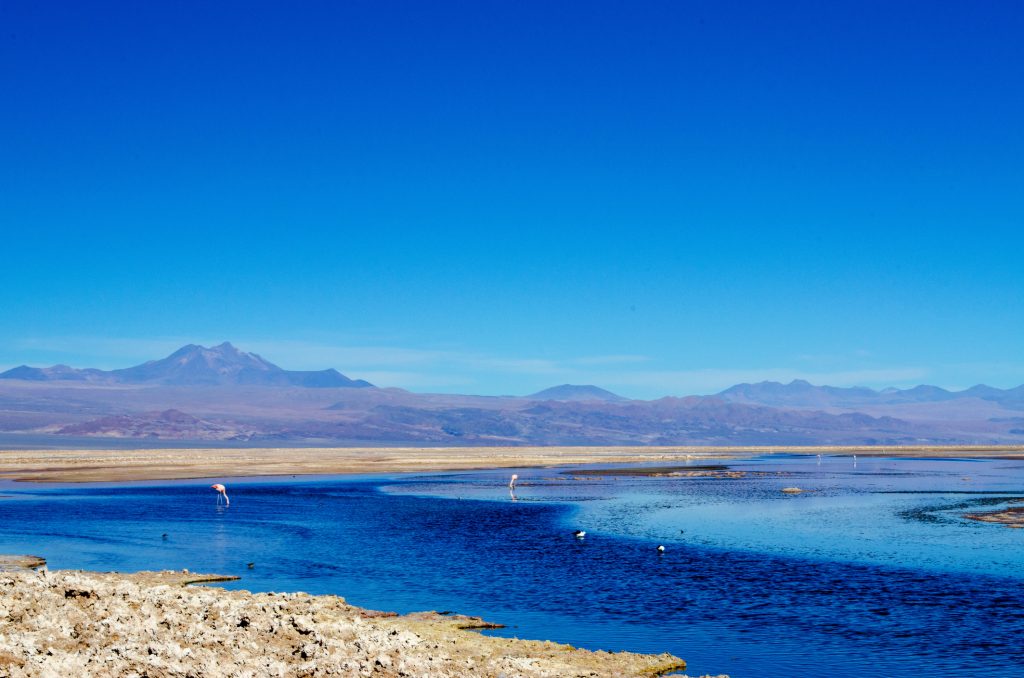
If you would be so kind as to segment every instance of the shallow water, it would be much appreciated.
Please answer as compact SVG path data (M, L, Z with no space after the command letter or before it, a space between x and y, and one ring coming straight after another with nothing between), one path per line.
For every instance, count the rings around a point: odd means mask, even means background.
M402 612L423 609L454 610L510 625L499 634L564 641L583 647L676 653L689 661L689 673L726 672L733 676L930 674L1024 676L1024 532L961 519L966 508L1003 506L1009 498L1024 497L1024 463L1002 461L858 459L779 456L729 464L742 478L594 477L553 470L522 470L514 502L505 485L509 471L420 476L239 480L229 483L232 507L217 507L209 482L63 487L4 483L0 491L0 553L33 553L47 557L51 566L112 570L182 568L243 576L236 588L340 594L356 605ZM809 491L785 496L779 490L792 485ZM581 542L570 534L577 526L588 532Z

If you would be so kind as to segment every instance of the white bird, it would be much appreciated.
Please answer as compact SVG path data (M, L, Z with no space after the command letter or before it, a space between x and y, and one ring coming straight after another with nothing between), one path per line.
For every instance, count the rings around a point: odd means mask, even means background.
M515 489L515 484L518 478L518 474L512 474L509 484L510 491Z
M581 539L585 538L586 532L582 530L577 530L573 533L576 538Z
M211 488L216 490L219 494L218 495L218 504L219 504L222 496L228 507L230 505L230 501L226 492L226 487L222 484L219 483L211 485Z
M657 548L657 552L658 550L659 554L664 553L665 549L664 545L660 545Z

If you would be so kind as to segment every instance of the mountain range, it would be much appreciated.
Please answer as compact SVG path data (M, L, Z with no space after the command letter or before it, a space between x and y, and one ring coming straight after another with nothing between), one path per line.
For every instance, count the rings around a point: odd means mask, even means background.
M167 357L127 368L107 371L90 368L77 369L62 364L40 369L22 365L0 374L0 379L13 379L35 381L78 381L96 384L128 384L201 385L230 385L299 386L319 388L354 387L361 388L373 386L367 381L350 379L334 369L315 371L289 371L272 364L256 354L241 351L228 342L209 348L192 344L184 346Z
M939 402L972 398L1024 407L1024 385L1004 390L980 384L961 391L950 391L936 386L922 385L903 390L890 388L879 391L863 387L849 387L815 386L804 380L794 380L787 384L770 381L738 384L720 392L718 396L730 402L751 403L779 407L841 407L845 408L869 405L891 405L913 403Z
M0 373L0 446L11 448L31 446L174 444L319 445L361 444L492 445L556 444L563 445L659 445L708 444L723 445L1024 443L1024 386L1004 390L982 385L957 392L924 385L902 390L817 386L804 381L739 384L714 395L631 400L596 386L563 384L526 396L485 396L412 393L398 388L379 388L334 370L290 371L226 343L211 347L187 345L166 357L123 369L105 370L58 365L44 368L22 366Z

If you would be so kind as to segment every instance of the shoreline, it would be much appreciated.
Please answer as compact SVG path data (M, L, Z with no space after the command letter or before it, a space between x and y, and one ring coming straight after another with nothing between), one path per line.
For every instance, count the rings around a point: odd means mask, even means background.
M657 463L746 458L754 455L777 454L858 455L868 457L943 457L1024 459L1024 445L956 445L952 446L776 446L567 447L520 447L262 448L216 448L0 450L0 479L24 482L120 482L235 477L372 474L451 471L619 463Z
M13 632L0 634L0 675L18 678L53 675L134 674L163 675L317 675L320 662L342 675L391 676L509 676L551 678L558 676L653 676L685 669L684 661L671 655L589 652L561 644L484 636L466 630L490 627L483 619L442 613L418 613L401 616L353 607L334 596L311 596L302 593L266 594L224 590L219 587L191 587L168 604L162 593L150 593L155 586L178 590L184 585L239 578L177 572L99 573L65 569L43 575L57 577L57 590L33 590L39 595L24 604L22 610L48 609L38 626L11 626ZM82 605L92 614L96 605L120 594L142 601L144 615L155 607L179 626L138 638L110 625L135 612L104 609L86 623L104 627L88 641L72 619ZM19 571L46 561L0 556L0 620L13 620L11 595L15 590L40 584ZM690 464L678 467L656 462L644 454L641 475L673 475L679 473L720 474L729 466L687 452ZM1021 459L1002 450L926 449L905 450L901 457L976 457ZM70 644L62 634L74 632L88 648L86 660L105 663L75 664L82 648L62 650L52 644L54 638ZM262 619L257 640L223 625L225 607L248 627ZM390 636L408 631L433 646L423 658L418 644L388 645ZM298 631L291 620L302 617L334 624L325 630ZM595 469L591 471L565 471L585 475L633 475L633 469ZM369 634L367 642L346 630L342 636L330 635L350 621ZM592 449L587 452L602 461L631 450ZM208 628L206 617L193 607L216 610L218 623ZM279 642L288 644L256 654L253 648ZM415 457L418 464L436 463L436 457ZM212 590L214 597L196 597L195 590ZM225 657L236 663L220 673ZM747 456L754 451L747 447L735 456ZM148 616L131 622L145 627ZM656 454L680 453L676 447ZM380 649L367 643L383 639ZM967 515L983 522L1003 522ZM50 646L39 646L39 638L45 638ZM164 563L150 562L142 565L161 567ZM652 661L678 661L672 666ZM219 655L202 654L212 647ZM198 645L198 649L188 657L184 653ZM128 584L140 587L125 593ZM88 579L92 588L78 585ZM178 451L203 454L207 450ZM1023 509L1014 509L1015 520ZM26 612L18 623L32 616ZM887 452L868 456L890 456Z
M392 677L433 676L521 676L525 678L554 678L562 676L656 676L683 670L687 663L676 656L583 650L554 642L503 638L473 633L473 629L496 628L478 617L427 612L399 615L351 606L338 596L297 593L255 593L192 585L238 578L180 572L103 573L74 570L47 571L41 558L0 555L0 611L6 622L0 640L0 670L13 678L55 675L257 675L288 676L339 675Z

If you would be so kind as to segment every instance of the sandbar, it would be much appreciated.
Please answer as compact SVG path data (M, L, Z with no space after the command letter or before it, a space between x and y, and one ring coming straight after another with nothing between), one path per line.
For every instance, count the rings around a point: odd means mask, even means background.
M995 511L970 513L964 514L964 517L972 520L981 522L1001 524L1011 528L1015 528L1019 529L1024 528L1024 507L1012 507ZM1013 502L1018 503L1024 500L1024 499L1017 499Z

